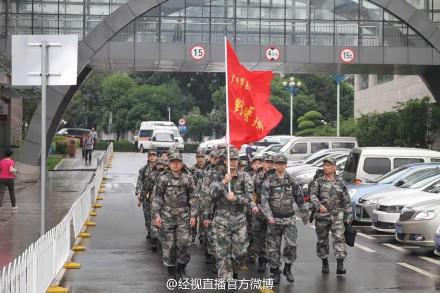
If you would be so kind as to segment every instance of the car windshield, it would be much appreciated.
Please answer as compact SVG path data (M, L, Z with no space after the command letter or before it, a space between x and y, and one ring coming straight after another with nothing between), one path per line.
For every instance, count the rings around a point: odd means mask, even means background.
M436 182L425 189L424 190L425 192L436 193L440 193L440 180L437 180Z
M401 188L417 189L422 188L428 184L435 180L439 177L440 173L439 171L433 171L431 172L425 173L402 185Z
M158 133L155 135L156 141L163 142L172 142L174 141L173 137L174 136L168 133Z
M385 174L374 180L371 180L371 182L376 183L380 183L389 184L393 182L402 176L402 172L408 169L408 167L407 166L403 166L398 168L397 168Z
M139 135L139 137L151 137L152 135L153 130L140 130Z

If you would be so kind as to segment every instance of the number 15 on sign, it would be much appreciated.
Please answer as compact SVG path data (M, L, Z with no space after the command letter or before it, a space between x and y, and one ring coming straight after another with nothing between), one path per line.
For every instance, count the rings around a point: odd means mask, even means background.
M205 51L204 47L203 47L199 45L196 45L191 48L191 57L195 60L200 60L204 58L205 56Z

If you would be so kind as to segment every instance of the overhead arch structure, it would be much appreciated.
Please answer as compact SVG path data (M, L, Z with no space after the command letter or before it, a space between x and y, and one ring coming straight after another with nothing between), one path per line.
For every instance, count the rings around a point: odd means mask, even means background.
M408 33L402 47L385 44L383 36L375 38L384 43L378 46L363 45L368 39L358 35L354 38L348 39L348 44L333 44L333 46L321 46L322 36L315 38L309 30L307 40L302 44L288 43L286 34L280 44L276 44L282 55L281 60L271 61L265 59L265 50L273 45L271 41L264 43L260 35L258 44L243 42L236 32L236 23L231 19L231 32L227 23L224 31L234 43L237 51L245 65L253 69L270 69L282 73L297 72L311 73L315 72L417 74L421 75L436 100L440 102L440 30L437 24L433 23L425 14L403 0L369 0L404 24L407 31L411 31L416 43L424 43L420 46L409 46ZM189 31L187 40L173 44L162 43L154 40L150 43L142 44L118 40L117 36L138 19L164 3L177 0L129 0L103 19L94 29L83 38L79 45L78 68L78 81L76 86L56 87L49 87L47 93L48 102L47 115L47 141L49 146L64 112L74 94L92 70L132 70L146 71L150 70L169 71L224 71L224 58L223 47L218 43L207 42L202 41L207 53L206 60L194 62L188 53L195 42L190 42ZM30 123L21 156L23 162L35 166L39 164L41 128L41 109L39 105ZM345 47L349 47L356 51L355 59L348 65L339 59L340 50ZM401 38L402 31L393 29L397 34L397 39ZM333 42L336 38L337 28L333 29ZM318 27L314 21L312 30L316 32ZM160 19L161 15L152 14L152 18ZM352 2L352 0L336 0L336 2ZM198 0L186 0L185 3L196 2ZM284 23L284 35L288 27ZM119 53L113 53L119 45ZM213 25L211 21L208 28L212 29ZM132 33L136 40L136 32ZM311 30L310 22L307 27ZM5 48L10 51L10 46ZM147 57L143 52L148 53Z

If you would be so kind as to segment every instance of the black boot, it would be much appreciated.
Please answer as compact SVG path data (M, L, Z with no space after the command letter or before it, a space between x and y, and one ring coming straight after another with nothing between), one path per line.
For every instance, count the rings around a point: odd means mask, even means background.
M211 264L213 263L213 259L212 255L207 252L205 254L205 264Z
M234 269L233 274L233 278L234 280L238 280L238 274Z
M342 259L337 259L337 269L336 273L339 274L345 274L346 272L346 271L343 265L344 260Z
M152 252L156 252L157 250L157 238L152 238L151 241L151 248Z
M149 230L146 236L146 239L150 239L151 237L150 232Z
M172 279L176 280L178 279L176 275L176 266L170 266L166 267L168 268L168 279Z
M278 268L270 268L270 278L274 279L273 280L273 284L276 285L280 283L280 272Z
M179 279L183 278L187 278L186 269L186 264L181 264L179 263L177 267L177 274Z
M291 264L286 263L283 270L283 273L289 283L294 283L294 278L293 274L291 270Z
M258 260L258 273L264 273L266 270L266 259L263 257L259 257Z
M327 258L323 258L322 261L322 273L328 274L329 272L329 263Z

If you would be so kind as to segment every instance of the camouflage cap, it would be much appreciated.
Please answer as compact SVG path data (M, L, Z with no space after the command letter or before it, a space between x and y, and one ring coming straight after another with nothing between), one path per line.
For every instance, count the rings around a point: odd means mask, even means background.
M251 161L253 164L253 162L258 160L263 161L263 156L262 156L258 154L254 156Z
M270 153L265 153L263 156L263 160L266 161L274 161L274 156Z
M170 162L174 160L176 160L183 161L182 156L180 153L181 152L174 152L170 154L169 154L168 158Z
M248 166L249 164L247 160L240 160L240 166Z
M157 155L157 151L153 149L151 149L148 151L148 155L153 155L151 154Z
M239 157L238 150L236 148L232 147L229 149L229 153L230 159L239 159Z
M274 156L274 162L277 163L287 163L287 157L283 154L278 154Z
M169 163L170 162L166 159L159 159L157 162L157 164L168 165Z
M205 153L203 151L199 150L197 150L196 153L196 157L205 157Z
M332 164L332 165L336 165L336 160L332 157L328 156L323 159L323 163L328 162Z

